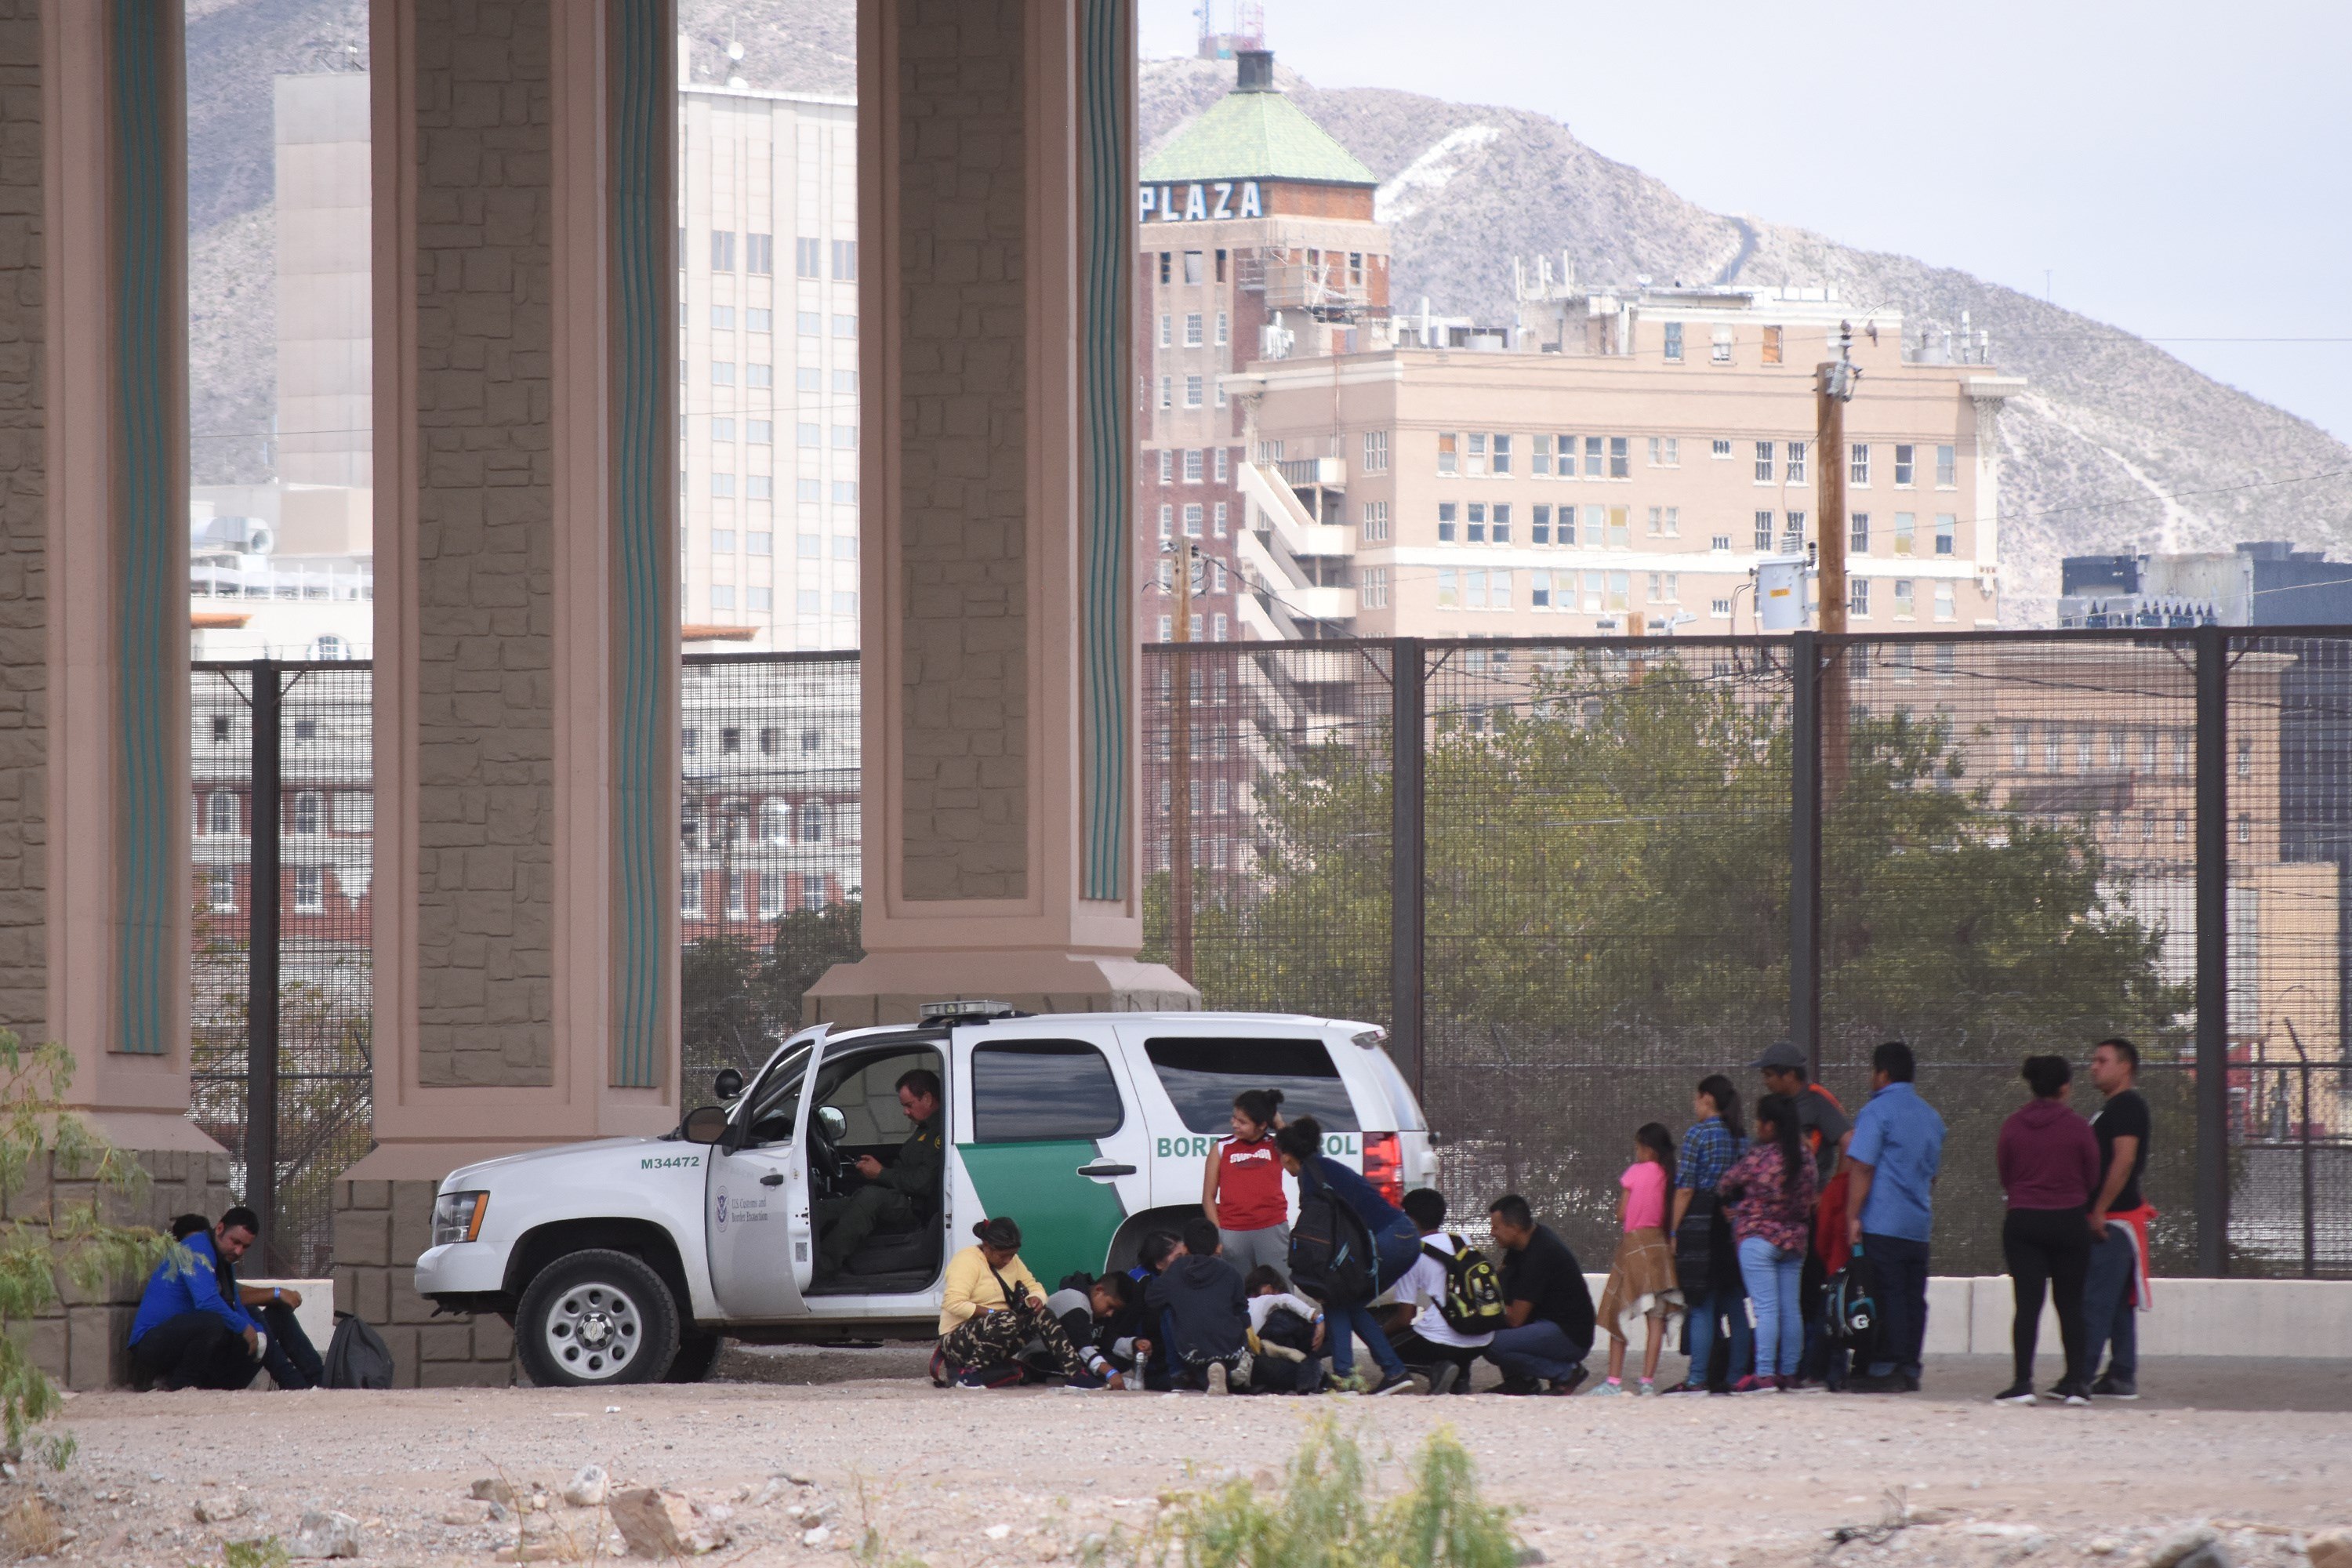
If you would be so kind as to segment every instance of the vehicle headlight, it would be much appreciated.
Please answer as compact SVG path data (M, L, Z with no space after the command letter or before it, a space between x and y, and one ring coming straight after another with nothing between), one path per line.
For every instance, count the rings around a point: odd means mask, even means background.
M442 1193L436 1199L433 1216L432 1241L434 1247L476 1240L486 1216L490 1194L486 1191Z

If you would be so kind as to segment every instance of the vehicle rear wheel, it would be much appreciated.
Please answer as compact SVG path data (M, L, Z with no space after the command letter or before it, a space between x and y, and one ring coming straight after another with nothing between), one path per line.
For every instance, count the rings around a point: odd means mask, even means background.
M541 1272L524 1292L516 1315L517 1347L526 1373L539 1386L595 1386L661 1381L677 1354L679 1342L678 1313L668 1288L646 1264L632 1255L608 1249L587 1249L562 1257Z
M723 1335L689 1330L682 1335L679 1350L670 1364L664 1381L674 1384L700 1383L709 1377L723 1349Z

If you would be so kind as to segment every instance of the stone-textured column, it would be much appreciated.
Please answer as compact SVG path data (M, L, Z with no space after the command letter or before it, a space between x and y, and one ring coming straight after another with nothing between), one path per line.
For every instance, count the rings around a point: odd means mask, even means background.
M862 8L859 47L864 584L864 961L828 973L810 992L819 1016L852 1022L911 1018L923 1000L985 995L1039 1009L1125 1009L1197 1005L1192 987L1164 966L1138 963L1136 644L1127 596L1133 381L1129 356L1135 70L1130 0L874 0Z
M180 6L146 0L0 0L0 1024L26 1043L63 1042L76 1064L68 1100L100 1131L139 1156L156 1180L134 1221L225 1204L228 1158L185 1117L188 1096L187 685L184 227ZM123 1278L35 1325L36 1359L79 1388L121 1380L121 1345L141 1280ZM44 1217L51 1202L88 1197L87 1173L41 1168L7 1202L7 1218Z
M375 1152L347 1173L336 1197L339 1298L394 1329L394 1352L426 1383L502 1376L509 1342L499 1325L428 1325L405 1268L426 1243L433 1186L449 1169L492 1152L675 1124L677 1089L677 676L673 8L667 0L377 0L373 9L377 484Z

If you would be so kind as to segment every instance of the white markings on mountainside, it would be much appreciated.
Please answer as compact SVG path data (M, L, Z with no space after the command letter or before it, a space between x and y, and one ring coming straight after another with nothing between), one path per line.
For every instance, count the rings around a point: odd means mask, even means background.
M2116 463L2134 483L2147 490L2163 507L2163 530L2158 552L2168 553L2205 544L2214 536L2213 524L2179 503L2164 486L2121 453L2086 432L2080 425L2062 415L2047 398L2030 392L2018 399L2054 425L2091 447Z
M1466 153L1501 139L1501 129L1488 124L1475 124L1454 130L1437 141L1390 180L1376 189L1374 221L1393 224L1413 216L1421 199L1442 190L1455 176Z

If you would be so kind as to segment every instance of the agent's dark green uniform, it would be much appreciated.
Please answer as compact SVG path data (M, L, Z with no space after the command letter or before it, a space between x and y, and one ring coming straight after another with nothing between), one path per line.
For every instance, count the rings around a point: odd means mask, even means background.
M819 1227L830 1225L820 1244L820 1257L829 1268L838 1270L878 1226L887 1223L898 1229L911 1226L919 1220L916 1201L936 1199L943 1174L944 1152L938 1112L918 1125L901 1147L895 1162L849 1196L822 1199L815 1207Z

